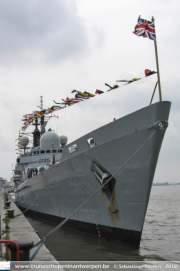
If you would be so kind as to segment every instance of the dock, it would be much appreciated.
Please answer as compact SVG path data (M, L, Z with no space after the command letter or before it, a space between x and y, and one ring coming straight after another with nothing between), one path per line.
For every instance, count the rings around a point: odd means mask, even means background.
M56 270L65 271L65 270L70 271L80 270L82 269L85 271L92 271L90 270L98 271L103 269L99 268L103 266L104 270L114 270L114 268L109 268L110 266L108 262L96 262L84 261L80 262L70 261L69 262L56 260L44 244L43 244L39 251L33 260L33 261L26 263L26 267L22 267L24 263L20 262L20 268L15 267L15 262L10 262L10 270L17 271L26 270L30 271L41 270L58 271ZM30 224L24 215L12 199L8 199L8 201L11 201L10 208L14 210L14 218L9 218L9 224L8 222L9 230L9 240L16 241L16 240L23 241L33 241L35 245L40 239L37 233ZM5 223L4 225L3 219L6 217L7 209L4 209L4 193L0 190L0 211L1 219L0 228L2 233L5 228ZM2 255L0 249L0 263L7 263L6 258L2 257L5 253L5 247L2 243ZM37 249L37 247L30 250L30 258L34 253ZM2 240L5 239L3 234L1 237ZM8 270L6 269L1 269L0 265L0 270Z
M9 218L9 234L10 240L12 240L33 241L35 245L40 239L38 235L32 227L26 218L22 213L20 209L16 206L15 202L11 199L8 200L11 201L10 209L14 209L14 218ZM44 243L31 264L40 264L41 262L41 265L46 264L52 264L52 268L48 269L51 270L57 270L57 267L53 269L53 264L58 266L58 262L46 247ZM3 219L6 215L7 211L4 207L4 193L0 191L0 206L1 224L0 229L2 233L4 229L4 224ZM7 260L2 257L4 255L5 251L5 247L2 243L2 254L0 249L0 259L1 261L5 261ZM30 258L33 254L37 249L37 247L36 247L30 250ZM33 270L35 269L28 268L28 270ZM3 241L3 234L1 238ZM58 270L64 270L59 268ZM16 218L16 215L20 215L18 216Z

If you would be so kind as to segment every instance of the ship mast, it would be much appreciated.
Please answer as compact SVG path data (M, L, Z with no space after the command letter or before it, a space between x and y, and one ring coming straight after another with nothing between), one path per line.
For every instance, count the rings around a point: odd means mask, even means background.
M155 53L156 59L157 74L158 81L159 91L159 100L162 101L161 85L160 78L159 64L158 57L157 45L157 42L158 41L154 40ZM155 20L153 16L152 17L152 22L156 21Z
M42 129L42 128L44 124L44 116L41 116L41 135L44 133ZM40 109L43 110L43 96L40 96Z
M42 127L44 123L44 116L42 116L39 124L38 119L38 118L35 119L35 123L32 124L36 126L35 127L33 134L32 132L33 136L33 147L36 147L40 145L40 135L44 134L43 133L39 131L38 126L38 125L42 125L40 126ZM40 106L38 106L40 109L41 111L43 108L43 96L40 96Z
M38 125L40 125L40 123L38 123L38 119L36 117L35 121L36 122L32 124L36 126L35 127L33 134L32 132L33 136L33 147L36 147L40 145L40 134L41 134L38 128Z

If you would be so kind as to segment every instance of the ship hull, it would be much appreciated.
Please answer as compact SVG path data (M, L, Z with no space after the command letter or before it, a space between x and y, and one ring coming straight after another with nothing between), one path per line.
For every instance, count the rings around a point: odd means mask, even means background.
M92 236L96 238L103 238L109 241L110 241L121 244L128 245L135 248L139 248L142 232L140 231L129 230L112 227L90 223L69 219L65 225L64 227L80 232L84 234ZM64 219L64 218L59 217L43 213L35 212L37 211L28 210L25 214L36 219L49 222L53 224L57 224L61 223ZM20 208L23 211L27 210L21 207L20 207Z
M170 108L170 102L160 102L144 108L104 126L90 133L67 145L64 149L62 158L60 163L39 174L28 180L16 188L16 199L17 205L21 208L26 209L34 215L42 219L53 222L58 223L69 216L93 194L107 179L111 177L110 183L103 188L90 200L75 213L67 223L66 226L88 234L133 246L138 248L140 244L141 236L155 170L161 146L166 129ZM88 145L89 139L93 139L94 146ZM77 146L72 153L70 150L71 146ZM109 177L104 179L104 175ZM162 128L162 123L165 124Z

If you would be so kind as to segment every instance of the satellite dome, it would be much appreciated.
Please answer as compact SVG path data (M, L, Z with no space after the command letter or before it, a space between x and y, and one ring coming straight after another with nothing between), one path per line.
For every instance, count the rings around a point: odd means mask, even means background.
M53 149L59 149L60 145L60 140L59 136L55 133L51 131L48 131L42 135L40 141L40 149L46 150Z
M68 139L65 135L61 135L60 138L60 142L63 148L67 143Z
M29 142L29 138L26 136L24 136L20 138L20 144L25 147L26 146L27 146Z

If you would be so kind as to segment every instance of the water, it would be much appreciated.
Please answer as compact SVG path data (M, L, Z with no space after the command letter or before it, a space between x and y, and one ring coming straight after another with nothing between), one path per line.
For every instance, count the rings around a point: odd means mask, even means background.
M176 185L174 186L161 186L153 187L151 193L150 201L149 203L145 221L142 238L140 251L140 255L151 259L151 257L161 257L166 260L180 260L180 201L179 197L180 193L180 185Z
M180 192L180 185L174 185L170 186L153 186L144 225L140 249L136 249L110 242L106 240L100 239L85 235L75 231L64 228L60 229L44 243L46 246L58 261L138 261L171 261L180 260L180 202L179 198ZM43 237L55 227L49 223L36 220L28 217L29 222L38 233L41 238Z

